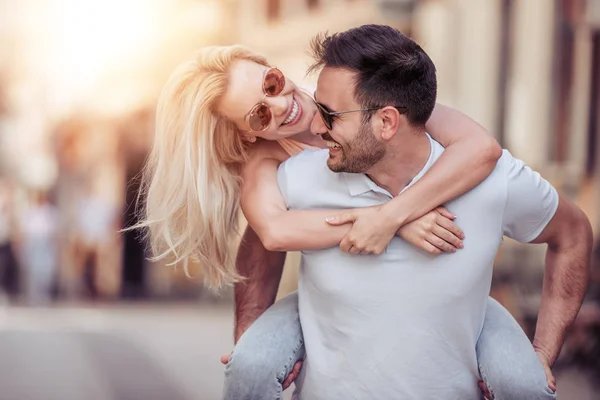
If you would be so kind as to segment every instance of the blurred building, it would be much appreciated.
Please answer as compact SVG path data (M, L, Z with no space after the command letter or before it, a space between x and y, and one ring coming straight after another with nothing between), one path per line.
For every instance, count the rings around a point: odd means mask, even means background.
M155 0L151 6L143 0L113 0L82 2L71 0L13 2L0 0L0 168L23 188L54 187L63 213L61 223L67 233L86 212L78 213L72 195L94 197L88 204L105 204L131 211L131 178L137 175L152 139L154 102L169 72L202 45L243 43L265 55L295 81L314 86L317 76L306 76L308 42L317 32L335 32L368 23L387 23L413 36L430 55L438 68L439 100L468 114L492 132L505 147L548 177L563 193L579 202L598 227L600 150L600 1L588 0L331 0ZM159 291L167 291L165 268L119 274L126 261L107 261L119 265L103 279L107 293L116 293L126 279L144 279ZM540 249L523 249L508 243L498 261L512 271L515 265L541 265ZM297 264L298 254L291 254L287 265ZM291 288L295 279L292 272L286 286ZM128 246L116 236L121 251Z
M26 198L30 192L40 190L48 191L59 212L60 265L56 283L60 293L76 298L92 294L107 298L123 295L137 297L144 294L167 294L199 286L198 282L187 279L178 271L146 262L145 246L139 242L139 233L119 235L118 230L133 219L139 174L152 140L154 104L164 82L174 67L201 46L226 41L229 31L225 16L228 3L214 0L121 0L87 1L69 0L16 2L0 0L0 174L14 183L17 198ZM17 202L17 210L26 204Z
M598 2L582 0L536 0L526 1L494 0L483 2L472 0L453 1L447 0L418 1L413 23L415 37L431 55L439 70L440 101L454 106L474 118L494 133L513 154L549 174L573 196L572 189L581 188L594 173L597 156L598 112L600 105L597 94L600 80L599 40L600 18Z

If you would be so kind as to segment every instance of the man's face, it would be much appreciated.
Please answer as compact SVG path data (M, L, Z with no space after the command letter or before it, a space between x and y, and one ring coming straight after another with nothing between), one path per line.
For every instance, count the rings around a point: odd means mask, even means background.
M332 126L329 130L320 114L316 114L311 125L312 132L321 135L328 145L329 149L328 167L335 172L365 173L384 157L386 150L384 144L376 137L371 122L362 122L363 112L352 112L333 116ZM315 94L316 102L327 111L332 112L356 110L363 108L354 100L354 73L344 69L325 67L320 73Z

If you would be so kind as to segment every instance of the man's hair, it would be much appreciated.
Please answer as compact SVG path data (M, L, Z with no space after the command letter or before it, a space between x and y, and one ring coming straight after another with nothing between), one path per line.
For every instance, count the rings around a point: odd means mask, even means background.
M343 68L356 73L354 92L355 100L364 108L370 108L388 106L403 106L407 108L407 118L412 125L424 126L435 106L437 90L436 70L434 64L422 48L414 41L392 27L381 25L364 25L342 32L333 34L323 33L317 35L311 41L311 51L314 62L308 69L309 73L323 67ZM372 114L366 114L367 121Z

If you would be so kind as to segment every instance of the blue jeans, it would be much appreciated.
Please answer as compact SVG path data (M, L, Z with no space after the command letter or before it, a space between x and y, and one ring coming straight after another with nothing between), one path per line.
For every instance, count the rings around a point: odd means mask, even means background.
M292 293L274 304L252 324L239 340L232 353L225 370L225 380L223 400L278 400L282 398L282 384L297 361L303 359L305 355L302 332L299 319L297 293ZM556 399L556 396L548 386L544 370L529 340L516 321L506 309L493 299L489 297L483 328L476 346L476 350L481 377L487 386L494 400L521 400Z

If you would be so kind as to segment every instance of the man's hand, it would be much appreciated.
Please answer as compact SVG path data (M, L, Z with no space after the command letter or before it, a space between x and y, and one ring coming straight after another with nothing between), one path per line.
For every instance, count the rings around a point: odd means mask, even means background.
M282 385L283 390L286 390L295 380L298 376L301 370L303 363L302 361L297 361L294 366L292 370L288 376L284 381Z
M536 349L536 353L537 355L540 360L545 372L547 380L548 386L552 391L556 392L556 380L553 374L551 369L550 364L548 357L541 352Z
M282 384L283 391L284 390L286 390L295 380L298 376L301 370L303 363L302 361L297 361L294 366L292 370ZM221 362L224 366L225 365L229 362L230 357L230 353L225 355L221 356Z
M548 357L543 354L543 352L536 349L536 353L544 369L546 375L548 387L554 392L556 392L556 380L552 372L548 358ZM486 400L491 400L492 397L487 387L484 382L480 380L478 383L481 390Z
M484 396L484 399L487 400L492 400L492 397L487 387L484 382L480 380L479 382L478 380L478 384Z

